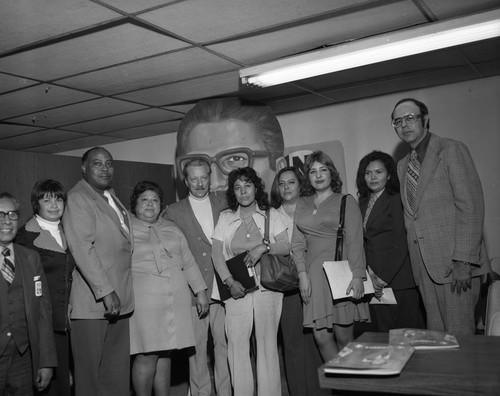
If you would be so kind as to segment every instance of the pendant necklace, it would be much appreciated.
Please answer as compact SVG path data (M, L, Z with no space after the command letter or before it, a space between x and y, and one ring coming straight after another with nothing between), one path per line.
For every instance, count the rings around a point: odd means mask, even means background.
M245 237L246 237L247 240L250 239L251 236L248 225L247 224L246 218L242 215L242 221L245 227L246 233ZM252 219L252 215L250 215L249 218Z

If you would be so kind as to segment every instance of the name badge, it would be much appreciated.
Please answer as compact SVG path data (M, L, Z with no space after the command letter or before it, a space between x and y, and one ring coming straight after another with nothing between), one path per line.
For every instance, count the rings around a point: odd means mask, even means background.
M42 283L40 279L40 276L36 276L34 277L35 287L35 296L37 297L41 297L42 295Z

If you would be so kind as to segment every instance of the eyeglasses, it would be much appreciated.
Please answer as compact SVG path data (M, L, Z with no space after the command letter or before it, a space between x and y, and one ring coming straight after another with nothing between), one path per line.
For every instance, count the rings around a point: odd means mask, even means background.
M407 115L402 117L393 119L392 122L392 126L396 128L398 128L402 126L404 120L406 124L415 124L422 116L421 114L417 114L411 113Z
M0 211L0 220L4 220L7 217L12 221L18 220L19 218L19 213L20 212L17 210L6 212Z
M180 156L176 159L176 163L178 171L181 172L186 164L191 161L197 159L205 160L209 164L215 163L224 174L228 174L233 170L244 167L253 167L254 158L261 157L268 157L270 152L263 150L256 150L256 151L243 147L222 151L213 156L206 155L201 153L197 154L191 154Z

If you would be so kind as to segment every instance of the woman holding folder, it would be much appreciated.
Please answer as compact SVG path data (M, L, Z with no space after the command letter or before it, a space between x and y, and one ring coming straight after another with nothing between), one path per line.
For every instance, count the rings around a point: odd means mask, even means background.
M312 328L315 340L324 361L332 359L341 348L354 339L353 328L354 321L363 321L369 319L368 303L360 301L364 294L363 282L366 277L366 266L363 248L362 217L356 202L351 196L347 196L345 212L344 237L344 260L348 260L352 275L352 279L346 290L346 294L353 290L353 298L333 300L328 281L323 268L323 262L335 260L336 239L340 216L342 181L330 157L322 151L315 151L306 158L304 172L307 176L306 187L312 195L300 198L296 207L294 227L292 238L292 250L293 258L299 272L299 286L304 305L304 327Z
M357 173L356 183L358 190L359 204L363 217L364 241L364 247L367 263L377 297L382 295L384 287L389 287L393 289L397 304L370 304L371 324L360 324L359 330L387 332L391 329L404 327L419 328L424 327L423 313L420 307L420 297L412 273L405 229L403 210L400 194L400 185L397 173L396 163L390 155L379 151L373 151L361 159Z
M224 284L229 288L232 297L225 301L226 307L226 320L225 325L228 342L228 358L234 394L240 396L254 396L254 381L250 357L250 338L254 322L257 348L257 374L258 394L268 396L281 396L281 384L277 340L277 335L282 306L283 293L268 290L259 285L259 290L247 293L241 283L234 279L225 262L243 252L247 252L243 259L246 265L259 282L260 265L259 261L263 254L288 254L290 248L285 223L273 207L269 211L270 219L269 246L263 243L265 221L268 198L262 181L251 167L235 169L228 176L227 198L229 209L221 213L212 237L212 257L216 270Z

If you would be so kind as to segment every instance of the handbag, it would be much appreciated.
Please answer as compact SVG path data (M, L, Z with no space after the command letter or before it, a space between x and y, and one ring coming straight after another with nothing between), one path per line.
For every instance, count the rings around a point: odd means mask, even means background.
M345 211L346 203L346 199L347 195L343 195L341 200L340 213L339 225L337 233L336 244L335 256L334 261L341 261L343 258L343 249L344 229Z
M260 280L261 285L267 289L284 293L297 290L299 285L299 278L297 269L292 259L291 255L263 254L260 260L261 267ZM268 208L266 212L265 227L265 234L263 239L263 243L269 246L269 230L270 212Z

